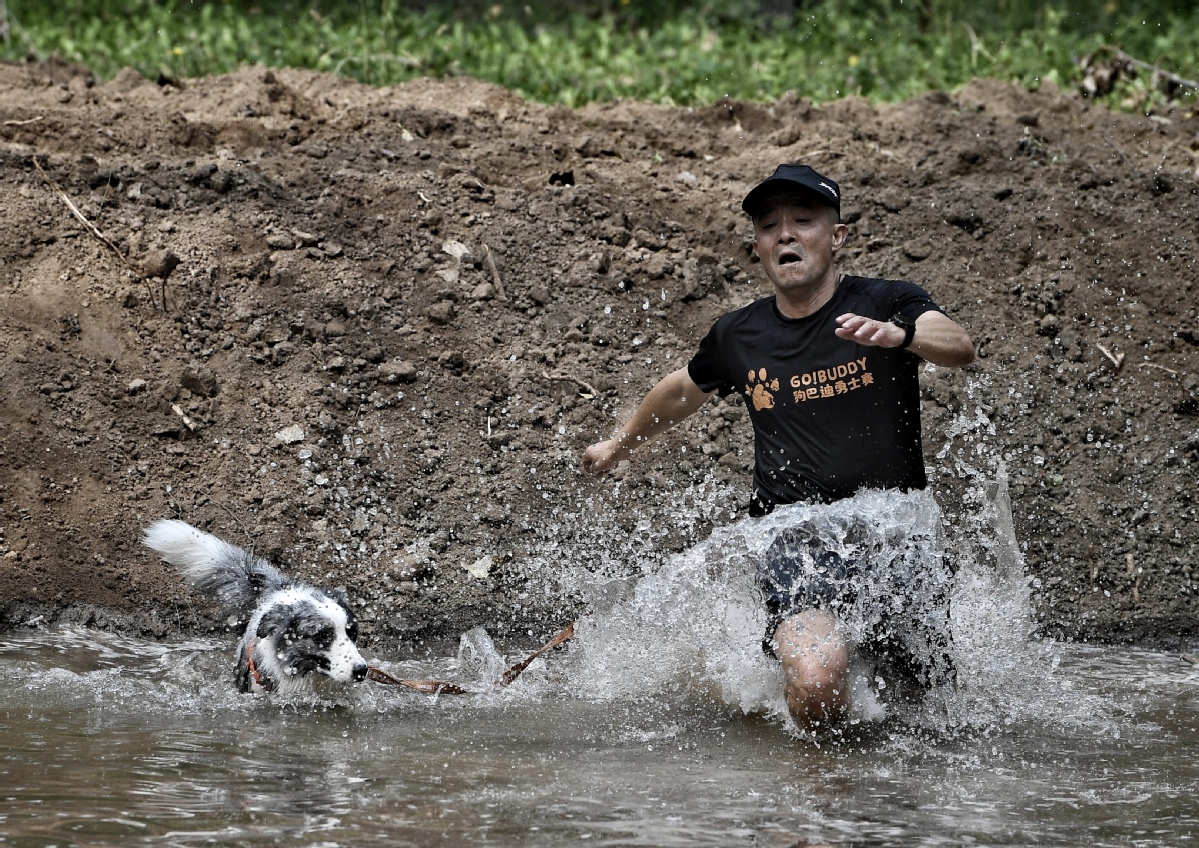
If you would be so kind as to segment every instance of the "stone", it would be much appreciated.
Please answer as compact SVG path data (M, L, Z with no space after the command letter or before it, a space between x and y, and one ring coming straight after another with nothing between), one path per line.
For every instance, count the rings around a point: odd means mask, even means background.
M401 360L383 363L378 366L379 377L385 382L398 382L409 383L415 380L418 372L416 366L410 362Z
M301 442L305 439L305 434L303 428L297 424L293 424L279 430L274 434L274 438L278 441L284 444L293 444Z
M167 279L170 275L181 262L180 258L168 249L160 249L148 252L141 260L141 267L146 276Z
M218 378L214 373L205 367L192 365L184 369L180 379L180 386L196 395L209 398L216 396L220 389Z

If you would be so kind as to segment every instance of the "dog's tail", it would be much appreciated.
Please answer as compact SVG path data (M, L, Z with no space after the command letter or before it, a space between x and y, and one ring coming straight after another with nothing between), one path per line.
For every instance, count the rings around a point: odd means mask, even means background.
M173 565L192 586L217 598L224 606L227 613L248 613L255 605L262 594L291 585L291 581L269 563L238 547L197 529L180 520L162 519L148 527L142 539L143 544L159 553L163 559Z

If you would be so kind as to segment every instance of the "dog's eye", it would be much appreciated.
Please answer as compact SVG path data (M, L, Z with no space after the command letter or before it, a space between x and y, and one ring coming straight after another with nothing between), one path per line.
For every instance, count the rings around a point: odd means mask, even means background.
M335 632L333 626L326 626L317 631L313 638L315 641L321 644L331 644L335 637Z
M358 635L358 628L355 621L351 621L347 623L346 630L346 635L350 641L357 641Z

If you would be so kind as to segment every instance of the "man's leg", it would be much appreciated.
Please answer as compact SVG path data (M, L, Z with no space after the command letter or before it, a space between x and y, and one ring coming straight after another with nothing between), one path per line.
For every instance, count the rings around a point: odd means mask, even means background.
M807 610L785 618L774 631L775 653L782 663L785 676L785 697L791 717L801 729L811 730L837 723L846 714L848 703L848 681L849 645L838 631L835 616L819 610Z

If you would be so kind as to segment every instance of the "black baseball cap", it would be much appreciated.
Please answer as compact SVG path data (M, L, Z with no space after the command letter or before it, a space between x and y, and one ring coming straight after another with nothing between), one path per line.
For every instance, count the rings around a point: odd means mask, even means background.
M747 194L742 204L743 210L752 217L756 217L769 197L781 191L791 188L799 188L808 192L821 202L834 208L840 219L840 191L837 182L820 174L809 166L800 164L781 164L772 175L761 182Z

